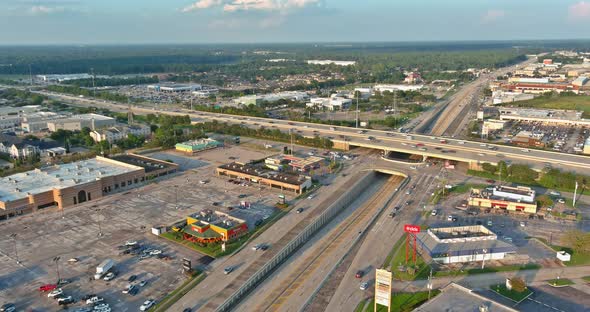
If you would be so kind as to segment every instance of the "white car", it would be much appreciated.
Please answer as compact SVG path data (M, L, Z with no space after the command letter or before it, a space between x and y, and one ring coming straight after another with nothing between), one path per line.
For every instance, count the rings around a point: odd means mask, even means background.
M308 196L309 201L310 200L314 198L316 196L312 194Z
M561 196L561 193L556 191L551 191L549 194L553 196Z
M448 221L453 221L453 218L455 218L451 215L450 214L447 218Z
M79 259L75 257L74 258L70 258L68 261L68 263L75 263L79 262Z
M137 245L137 241L127 241L125 245L128 246L132 246Z
M527 224L523 221L521 221L520 224L521 227L525 227L526 225Z
M106 274L103 279L105 281L110 281L114 279L116 275L112 272L110 272Z
M58 303L66 301L69 303L73 302L73 300L72 296L66 296L68 297L58 298L57 303L58 301Z
M50 292L47 296L47 297L52 298L60 295L63 294L63 290L61 288L57 288L59 289L56 289Z
M158 250L154 250L150 252L150 255L157 255L162 254L162 251L157 249Z
M434 209L431 211L431 215L433 216L436 216L438 212L436 209Z
M364 282L360 284L360 290L364 290L368 289L368 283L366 282Z
M150 299L147 299L140 307L140 311L146 311L150 309L155 303L155 301Z
M261 247L261 245L259 244L257 244L253 246L252 249L252 250L256 251L260 249Z
M96 296L95 296L93 297L92 297L86 300L86 304L90 305L91 304L96 304L100 302L104 301L104 298Z

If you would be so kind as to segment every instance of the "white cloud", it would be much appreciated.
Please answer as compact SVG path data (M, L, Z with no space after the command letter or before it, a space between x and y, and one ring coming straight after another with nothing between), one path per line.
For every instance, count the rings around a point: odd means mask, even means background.
M491 23L496 21L502 18L506 15L506 12L502 10L497 10L491 9L493 10L488 10L482 17L482 19L481 19L483 23Z
M579 2L572 5L568 8L569 14L569 18L573 20L581 20L590 19L590 2L582 1Z
M183 12L188 12L201 9L205 9L215 7L223 7L223 11L227 12L250 11L275 11L286 12L292 9L301 9L313 4L317 4L322 0L200 0L182 9Z
M205 9L215 6L218 6L222 4L222 0L200 0L186 7L181 10L183 12L188 12L196 10Z
M30 9L30 13L37 15L60 13L65 11L65 7L59 6L52 6L54 7L41 5L35 5L37 6L32 6Z

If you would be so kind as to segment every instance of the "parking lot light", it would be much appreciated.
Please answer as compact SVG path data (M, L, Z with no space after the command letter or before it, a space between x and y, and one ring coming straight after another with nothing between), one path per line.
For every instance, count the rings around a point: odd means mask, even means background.
M19 260L18 256L17 243L17 235L16 233L12 233L10 236L10 238L12 238L14 243L14 247L15 253L16 263L18 264L22 263Z

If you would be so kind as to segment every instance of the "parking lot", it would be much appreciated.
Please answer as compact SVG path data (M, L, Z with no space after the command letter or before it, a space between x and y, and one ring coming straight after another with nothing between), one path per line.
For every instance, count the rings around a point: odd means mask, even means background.
M158 225L171 224L203 209L217 209L212 203L223 203L220 208L238 204L245 199L251 201L253 209L240 211L248 221L251 215L271 215L279 193L271 190L234 184L214 176L214 168L219 163L225 162L224 156L239 155L240 159L251 157L257 158L263 153L238 146L209 151L193 156L186 156L172 152L174 161L198 165L187 167L178 174L123 193L119 193L73 207L66 208L63 213L49 210L16 218L0 223L0 228L4 234L0 237L0 301L16 303L18 311L55 311L61 309L57 302L38 290L41 285L56 283L59 277L70 282L62 287L65 295L72 296L76 303L69 305L77 307L84 306L81 299L86 295L93 294L103 297L114 311L136 311L145 299L151 298L157 301L181 284L184 280L181 262L184 257L189 259L194 263L212 260L184 247L169 242L151 234L151 228ZM114 259L117 276L111 281L93 280L96 267L106 259ZM123 253L122 246L128 241L137 241L143 250L156 250L156 254L149 256L140 250L136 255ZM137 275L136 283L146 280L146 285L139 288L136 295L123 294L122 290L129 284L130 275ZM70 258L78 258L78 263L68 263ZM160 152L164 158L167 152ZM14 238L9 235L13 233L17 234Z

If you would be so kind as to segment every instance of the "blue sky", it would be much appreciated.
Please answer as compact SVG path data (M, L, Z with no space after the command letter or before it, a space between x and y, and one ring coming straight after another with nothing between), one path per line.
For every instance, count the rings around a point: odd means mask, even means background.
M590 37L590 0L326 0L0 0L0 45L23 44L115 44L138 43L233 43L341 41L421 41L446 40L573 39L586 39Z

